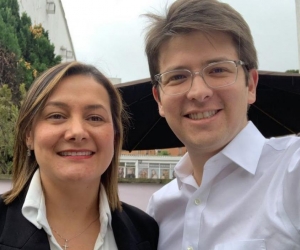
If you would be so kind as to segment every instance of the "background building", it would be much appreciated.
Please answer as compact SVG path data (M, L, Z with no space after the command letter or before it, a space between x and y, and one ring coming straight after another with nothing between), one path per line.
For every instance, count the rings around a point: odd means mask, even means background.
M25 11L29 17L30 16L33 25L41 24L44 29L48 31L50 42L54 44L55 48L54 54L62 56L62 62L64 62L76 60L76 57L71 38L67 22L62 4L60 0L18 0L19 6L20 15Z
M174 167L181 157L171 156L166 156L144 155L122 155L120 159L119 170L119 178L126 178L131 179L135 178L144 179L174 179Z

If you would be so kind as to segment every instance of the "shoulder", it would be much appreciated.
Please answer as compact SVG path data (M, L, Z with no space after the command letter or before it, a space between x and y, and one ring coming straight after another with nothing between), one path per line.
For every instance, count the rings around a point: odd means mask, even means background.
M0 249L31 249L50 250L47 235L44 230L39 230L32 224L22 215L21 210L24 200L21 193L21 195L8 205L5 204L2 197L0 197Z
M178 181L176 178L172 180L172 181L165 185L153 194L150 200L150 202L158 202L161 200L172 199L176 197L180 190L179 189L178 185Z
M6 216L7 210L7 205L5 204L3 199L1 195L0 198L0 236L3 229Z
M156 219L156 220L160 225L160 222L166 214L170 214L171 210L173 212L176 210L178 211L178 206L179 206L185 202L182 202L182 193L180 189L179 188L177 179L175 179L170 182L154 193L150 198L147 209L147 213L149 214ZM165 208L172 208L176 205L176 209L167 209Z
M298 197L300 190L300 181L299 183L300 175L300 137L298 136L289 135L284 137L272 138L267 143L274 151L275 149L276 154L272 154L272 160L277 167L277 171L281 174L280 178L282 178L282 198L281 202L287 215L292 223L296 229L300 232L300 220L299 216L300 206L300 201Z
M122 210L116 210L112 211L112 225L118 249L157 249L158 242L159 230L158 226L155 220L143 211L137 208L126 203L122 202ZM136 248L137 245L140 248Z
M295 167L299 168L300 154L300 137L293 135L287 135L289 136L277 137L268 139L265 144L264 148L261 155L261 162L265 162L269 165L277 166L278 171L286 171L290 172L291 170L295 170Z
M136 207L123 202L122 203L122 212L120 213L126 214L130 219L132 221L135 223L140 224L144 226L145 224L145 223L149 226L156 228L157 226L157 224L155 220L149 215L147 213Z
M286 135L288 136L276 137L271 138L267 141L266 145L278 151L283 151L297 149L300 145L300 137L296 135Z

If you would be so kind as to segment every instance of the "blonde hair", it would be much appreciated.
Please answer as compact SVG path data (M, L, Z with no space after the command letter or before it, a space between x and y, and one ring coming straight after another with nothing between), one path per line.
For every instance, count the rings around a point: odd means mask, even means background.
M114 139L114 154L111 163L101 177L101 181L107 194L110 207L113 210L121 208L120 201L118 195L118 176L119 156L121 151L123 140L123 121L126 125L128 121L128 116L124 110L121 97L119 92L103 74L93 66L80 63L75 61L57 65L44 72L31 86L22 104L16 126L13 161L13 173L12 180L13 188L2 196L6 204L11 203L23 190L27 188L34 173L39 166L33 154L28 158L27 151L26 138L27 134L30 130L34 118L44 106L48 98L63 78L74 75L86 75L90 76L105 88L108 93L110 100L110 104L115 134Z

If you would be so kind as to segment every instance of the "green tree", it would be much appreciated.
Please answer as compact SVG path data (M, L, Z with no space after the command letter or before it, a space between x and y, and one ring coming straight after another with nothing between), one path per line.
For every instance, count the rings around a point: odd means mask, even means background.
M3 85L0 89L0 118L1 116L0 123L0 174L11 174L12 160L13 154L14 132L15 123L18 116L19 111L17 106L13 103L12 98L12 94L10 89L7 85ZM19 88L24 92L24 86Z
M24 57L24 59L32 64L33 68L37 70L38 73L45 71L46 69L55 65L61 62L61 57L59 56L55 56L54 52L55 46L49 42L48 32L44 30L44 29L40 23L39 25L35 25L30 27L30 30L32 34L33 40L31 44L32 49L28 59Z
M16 55L12 52L8 51L8 49L4 49L3 47L0 47L0 86L1 86L6 83L8 83L8 85L12 92L12 99L15 104L18 104L20 99L19 91L18 78L18 73L19 75L18 68L18 60Z
M21 50L18 42L18 38L16 32L16 26L17 26L16 22L16 18L12 16L12 11L8 8L1 8L0 11L0 46L7 49L12 52L18 57L22 56L21 55Z
M12 161L13 149L14 128L18 113L18 108L26 92L38 74L51 67L61 62L61 57L54 54L54 45L50 42L48 34L41 25L33 25L29 16L25 13L19 16L19 6L17 0L0 0L0 118L0 174L10 174Z
M289 70L287 70L286 73L299 73L299 70L291 69Z
M0 9L2 9L9 8L11 11L13 16L17 17L18 15L19 17L19 5L17 0L0 0Z
M28 89L33 81L38 75L38 74L55 65L61 62L61 57L55 55L54 50L55 49L54 45L50 42L48 34L41 25L33 25L29 16L24 12L20 18L18 0L0 0L0 47L16 55L16 61L19 63L14 67L17 67L15 78L16 78L14 82L5 82L1 81L0 84L9 84L9 86L16 85L17 89L20 83L25 83L26 88ZM0 58L0 65L6 58ZM15 93L13 90L13 97Z
M168 151L166 150L161 150L156 154L158 155L162 155L160 156L165 155L170 155Z

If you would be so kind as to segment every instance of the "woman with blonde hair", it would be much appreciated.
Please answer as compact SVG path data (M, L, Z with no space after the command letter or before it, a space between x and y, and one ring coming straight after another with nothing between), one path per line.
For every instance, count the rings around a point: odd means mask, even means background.
M156 222L144 212L125 203L120 202L118 195L118 171L119 159L123 138L123 123L126 119L119 93L105 76L94 67L77 62L61 63L46 71L32 84L21 107L16 129L13 163L13 186L11 190L1 196L0 203L0 249L6 250L17 249L85 250L92 249L96 250L133 249L157 249L158 229Z

